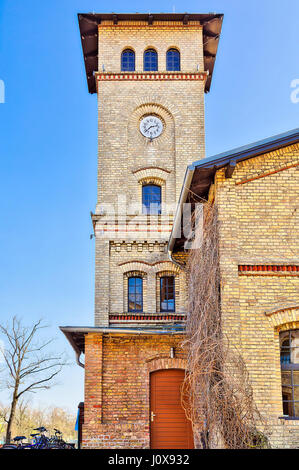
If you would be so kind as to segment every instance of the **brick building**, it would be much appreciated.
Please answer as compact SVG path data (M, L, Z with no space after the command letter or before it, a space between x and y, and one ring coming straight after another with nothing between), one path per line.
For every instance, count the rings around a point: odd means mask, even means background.
M218 205L220 233L221 306L224 332L229 335L231 344L241 351L247 365L256 402L271 424L271 445L299 447L299 406L296 350L299 340L298 262L296 224L297 220L299 134L298 130L210 158L205 158L204 141L204 93L210 89L223 15L179 14L80 14L79 23L89 92L98 95L98 198L95 212L92 216L96 245L95 302L95 326L61 328L76 352L78 364L85 367L84 422L82 426L82 448L190 448L198 446L180 403L180 388L186 366L186 358L182 345L187 304L187 289L184 263L189 252L185 234L178 236L178 227L185 227L185 221L181 219L184 203L192 200L191 194ZM85 353L84 365L79 358Z
M299 151L299 129L212 157L197 161L188 166L179 202L179 207L196 197L217 205L219 222L219 255L221 282L221 307L223 332L229 339L230 346L241 352L246 364L256 403L267 424L271 445L275 447L299 447L299 282L298 237ZM189 251L185 249L187 238L183 235L177 238L170 236L169 252L172 259L183 266ZM179 210L173 228L181 222Z
M185 356L181 346L184 335L184 323L186 311L186 278L184 270L168 259L167 245L186 167L196 158L205 156L204 109L204 95L210 88L222 22L222 14L79 14L79 24L89 92L98 94L98 198L95 212L92 216L96 244L95 301L95 325L88 327L61 327L76 352L78 364L82 365L80 354L85 353L85 381L84 422L82 426L82 447L89 448L192 448L194 444L191 427L181 406L180 388L184 376Z

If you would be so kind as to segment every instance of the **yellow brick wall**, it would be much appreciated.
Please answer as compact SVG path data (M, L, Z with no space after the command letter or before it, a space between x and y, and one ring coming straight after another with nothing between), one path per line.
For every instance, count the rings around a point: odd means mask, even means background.
M169 172L166 184L166 203L175 205L179 196L186 166L196 160L204 157L204 81L197 81L180 80L172 81L100 81L98 87L98 110L99 118L98 141L98 200L97 213L103 203L116 203L118 191L110 191L117 185L126 196L129 205L139 202L139 193L134 172L144 167L159 167ZM160 116L165 123L165 129L161 136L151 142L140 134L139 123L142 116L151 113Z
M138 259L148 264L149 268L144 295L144 309L152 313L158 310L157 267L151 266L159 261L167 261L166 244L171 230L172 216L168 217L168 211L174 214L187 164L205 156L204 136L204 74L202 28L199 23L192 22L185 26L170 22L155 22L151 27L145 22L120 22L116 25L108 21L99 26L99 73L97 77L98 99L98 195L96 210L99 219L96 225L95 325L109 325L109 313L123 312L126 308L126 285L123 279L123 273L119 265L122 261ZM119 74L121 70L121 52L128 47L134 48L136 58L136 74L143 72L143 53L148 46L157 49L159 72L166 72L166 51L173 46L179 49L181 60L181 76L171 79L171 74L166 78L150 79L118 78L113 75L110 81L109 74ZM147 219L141 213L142 183L151 181L162 185L162 213L156 230L146 231ZM104 224L109 230L114 226L113 215L117 210L118 195L123 196L129 217L121 222L123 230L137 212L142 229L123 231L123 236L106 231L103 239ZM142 117L149 114L159 115L164 125L163 134L151 142L139 133L139 125ZM177 312L185 312L186 296L185 276L181 273L178 277L176 307ZM184 73L200 73L199 79L190 79ZM163 243L163 249L159 249L159 243ZM124 244L121 249L117 248L119 244ZM154 251L149 247L155 245ZM102 75L102 64L105 69ZM142 249L137 248L141 243Z
M102 70L103 63L107 72L119 72L121 63L120 61L121 53L124 49L129 48L133 49L135 53L135 59L136 71L143 71L143 53L148 48L154 48L158 54L158 71L166 71L166 53L169 48L175 47L181 52L181 69L186 72L195 72L198 65L200 70L204 70L203 57L203 53L202 28L198 22L190 22L189 26L177 25L171 22L155 22L150 26L145 22L127 22L121 21L115 26L108 21L99 26L99 32L98 36L99 40L98 48L99 54L98 60L99 70Z
M282 406L279 337L279 329L286 327L290 328L299 328L299 271L277 270L276 266L298 266L298 212L299 176L299 145L294 145L248 160L238 164L232 178L226 180L224 170L219 170L216 175L216 201L219 209L220 231L220 247L221 291L224 330L231 345L240 348L247 365L257 405L270 424L272 445L280 447L294 447L299 445L299 421L288 421L279 419L283 413ZM254 271L239 271L241 265L260 266Z
M186 313L186 281L184 272L177 269L177 267L170 262L167 253L167 243L155 243L151 246L147 243L134 243L129 245L125 243L118 245L112 243L110 250L110 276L113 281L110 285L110 292L109 296L110 302L110 313L118 313L127 312L127 285L124 279L125 273L139 270L147 275L143 282L143 307L145 312L150 313L154 313L159 312L159 286L157 282L158 275L167 271L175 276L176 296L176 312L181 313Z

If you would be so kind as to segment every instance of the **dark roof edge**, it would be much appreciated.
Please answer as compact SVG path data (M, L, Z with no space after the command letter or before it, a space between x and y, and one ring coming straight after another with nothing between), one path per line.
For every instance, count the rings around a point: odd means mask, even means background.
M234 160L237 162L258 156L264 153L268 153L277 149L299 142L299 127L292 130L284 133L283 133L243 146L200 160L194 162L189 166L194 169L211 166L214 164L218 167L218 165L225 165L229 161Z
M188 21L209 21L213 18L223 18L225 14L221 13L210 12L208 13L187 13L189 12L181 13L119 13L115 12L107 13L100 13L91 12L87 13L77 13L78 18L83 17L87 19L91 19L95 18L100 21L103 20L113 20L117 17L118 20L130 20L135 21L138 19L144 21L148 20L149 16L153 18L153 20L168 21L183 21L184 17L188 16Z
M113 327L90 327L68 326L61 326L60 329L68 338L71 333L79 333L84 334L88 333L115 334L135 334L139 335L154 334L180 334L184 333L184 329L174 329L176 328L168 329L149 329L143 328L137 329L139 328Z
M112 20L118 23L118 20L131 21L149 21L149 24L156 20L161 21L175 21L179 22L200 21L203 27L204 45L204 68L208 75L205 85L205 92L209 92L210 90L213 73L221 32L224 15L221 13L161 13L103 13L78 13L78 20L86 74L88 89L91 94L96 93L96 82L94 74L98 69L98 26L102 20ZM87 36L89 39L87 45L85 40Z
M196 161L187 167L182 188L181 191L170 237L168 244L168 252L169 258L173 263L178 264L173 258L173 254L176 239L174 235L181 222L182 205L186 202L188 192L192 184L194 174L206 168L210 168L214 170L213 174L211 176L211 183L216 171L217 170L224 167L231 162L235 162L235 163L255 157L299 142L299 128L292 129L293 130L270 137L245 146L239 147L223 153Z

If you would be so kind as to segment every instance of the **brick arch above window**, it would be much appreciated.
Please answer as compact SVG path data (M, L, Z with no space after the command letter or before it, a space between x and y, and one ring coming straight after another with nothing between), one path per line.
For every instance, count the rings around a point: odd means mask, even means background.
M147 168L142 168L132 171L133 174L137 181L141 184L146 184L151 183L161 185L165 184L166 181L171 171L157 167L145 167Z
M160 271L156 273L157 278L160 278L166 276L175 276L173 277L179 276L179 272L178 271L168 270L163 270L165 271Z
M265 312L265 316L266 316L273 327L278 331L284 331L292 329L296 329L299 328L299 305L293 305L295 306L290 306L273 311Z
M155 358L146 362L148 373L150 373L158 370L169 369L181 369L186 370L187 364L186 360L185 360L181 358L169 358L162 357L158 358Z
M131 271L127 271L123 273L126 278L133 277L142 277L140 278L146 279L147 277L147 273L143 271L137 270L133 270Z
M161 275L166 275L162 273L169 272L170 274L168 275L178 275L180 272L180 268L169 261L160 261L162 262L158 262L153 265L153 270L158 276L161 272Z
M122 263L118 265L120 269L123 274L132 271L138 271L148 273L156 273L160 272L171 271L172 275L175 275L181 272L180 268L169 261L160 261L153 264L141 261L135 260Z
M120 271L124 274L126 274L134 272L138 272L142 273L146 275L149 271L149 267L150 265L141 261L129 261L119 264Z

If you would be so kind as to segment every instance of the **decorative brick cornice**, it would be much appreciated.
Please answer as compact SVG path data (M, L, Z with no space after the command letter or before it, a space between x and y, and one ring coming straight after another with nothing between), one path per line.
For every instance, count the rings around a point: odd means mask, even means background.
M175 81L179 80L198 81L204 81L208 75L204 72L187 73L181 72L124 72L120 73L96 72L95 75L97 81Z
M299 265L239 265L238 268L239 275L255 275L274 276L272 275L283 276L289 275L294 276L299 276Z
M149 322L174 321L185 322L185 314L167 313L148 314L146 313L125 313L123 314L109 314L109 323L115 323L124 322L128 323L132 322L135 323L142 322L140 323Z
M199 31L202 29L202 25L198 22L194 22L184 25L169 21L167 25L163 22L155 21L153 25L148 25L148 22L135 22L138 24L132 24L132 22L123 22L123 21L116 24L98 24L99 29L104 30L135 30L147 29L159 31L164 30L187 30L185 29Z

